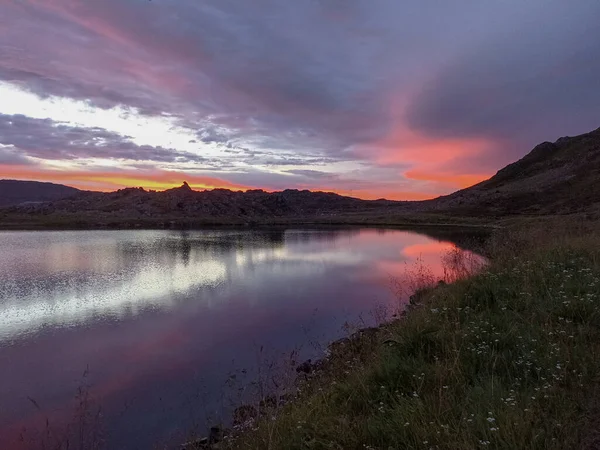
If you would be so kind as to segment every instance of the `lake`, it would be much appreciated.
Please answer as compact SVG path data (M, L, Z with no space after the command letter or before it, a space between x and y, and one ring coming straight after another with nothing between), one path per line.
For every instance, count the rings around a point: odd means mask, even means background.
M0 449L46 448L68 438L72 449L85 442L105 441L105 449L145 449L168 443L176 449L191 431L226 418L237 398L251 395L241 387L255 379L261 365L268 360L276 361L293 352L299 360L321 357L326 344L345 335L349 330L373 325L389 317L407 301L391 280L412 272L419 258L438 278L443 274L442 256L454 247L451 243L412 232L374 229L319 230L220 231L106 231L0 232Z

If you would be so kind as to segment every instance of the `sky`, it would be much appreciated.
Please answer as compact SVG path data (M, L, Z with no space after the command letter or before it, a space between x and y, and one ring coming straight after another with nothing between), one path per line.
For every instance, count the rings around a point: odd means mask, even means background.
M331 191L367 199L384 198L403 200L431 198L477 183L530 151L538 143L593 130L600 125L600 2L596 0L504 0L500 2L419 0L0 0L0 178L52 181L86 189L113 190L132 185L161 190L187 182L195 189L219 188L280 190L290 188Z

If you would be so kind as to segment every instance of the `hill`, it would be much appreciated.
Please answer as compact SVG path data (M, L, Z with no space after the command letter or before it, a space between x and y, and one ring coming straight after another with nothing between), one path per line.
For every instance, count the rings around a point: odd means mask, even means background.
M573 137L562 137L553 143L545 142L538 145L526 156L502 169L493 177L474 186L434 200L429 206L455 214L474 216L486 215L501 216L520 214L530 215L584 213L596 216L600 211L600 191L597 187L600 180L600 127L592 132Z
M0 180L0 207L15 205L27 202L43 202L59 200L72 196L80 192L78 189L58 184L33 181L5 180Z

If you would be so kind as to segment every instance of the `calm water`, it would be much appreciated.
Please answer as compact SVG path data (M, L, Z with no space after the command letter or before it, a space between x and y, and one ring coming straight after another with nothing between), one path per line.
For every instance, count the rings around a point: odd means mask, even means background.
M163 442L180 443L187 431L227 413L232 388L225 384L230 374L246 368L249 380L261 360L298 349L300 359L321 356L317 347L344 335L345 322L369 326L381 319L381 308L396 309L399 302L391 287L390 276L402 275L420 256L438 275L441 271L441 256L453 246L413 232L368 230L213 231L132 231L0 232L0 449L35 448L32 442L51 442L67 434L76 442L78 387L85 386L90 398L86 411L101 411L101 417L89 417L86 435L100 432L109 450L148 448Z

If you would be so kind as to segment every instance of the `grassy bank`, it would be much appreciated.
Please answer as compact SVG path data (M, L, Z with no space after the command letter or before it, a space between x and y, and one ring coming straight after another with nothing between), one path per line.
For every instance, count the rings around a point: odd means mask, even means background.
M403 227L409 228L422 227L439 227L494 228L510 218L504 217L481 217L443 213L411 211L390 212L386 210L381 211L343 212L318 214L244 217L238 216L213 216L197 217L193 215L160 214L140 217L133 214L129 215L112 216L95 212L73 212L29 213L0 208L0 230L68 230L91 229L200 229L214 227L226 227L260 228L277 226L360 226ZM513 217L522 220L525 216L518 215Z
M595 426L600 420L600 392L598 381L600 362L600 234L573 224L499 233L491 240L487 252L492 257L489 267L476 276L430 290L406 317L383 327L369 338L360 340L334 358L326 372L307 385L298 400L279 409L235 438L221 443L221 447L248 449L552 449L595 448Z

